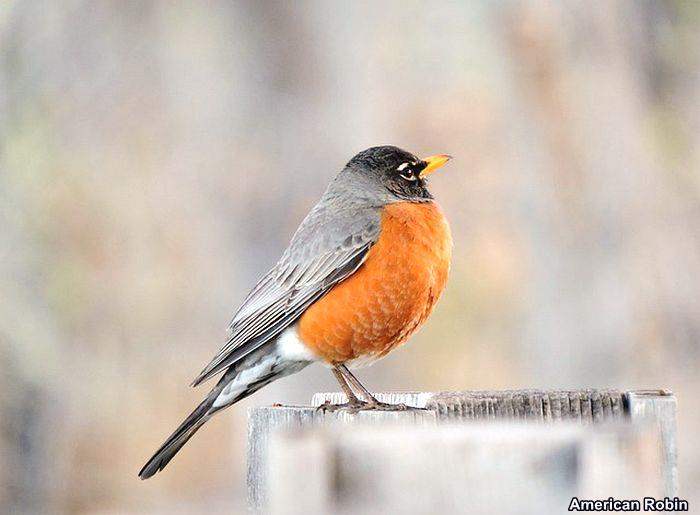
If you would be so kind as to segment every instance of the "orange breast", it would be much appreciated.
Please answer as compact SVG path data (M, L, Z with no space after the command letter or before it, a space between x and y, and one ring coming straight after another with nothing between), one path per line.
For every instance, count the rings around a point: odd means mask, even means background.
M425 322L446 284L450 265L452 242L449 226L439 206L433 202L421 204L402 202L389 205L383 209L380 238L370 250L364 264L350 277L336 286L306 311L299 321L299 336L312 352L328 363L342 363L353 360L364 361L379 358L404 341Z

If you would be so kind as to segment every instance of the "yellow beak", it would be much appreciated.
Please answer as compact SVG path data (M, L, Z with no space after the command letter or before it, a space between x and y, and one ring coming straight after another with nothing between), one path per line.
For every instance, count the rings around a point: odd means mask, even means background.
M427 163L426 168L422 170L420 174L420 178L423 178L431 174L435 171L440 168L450 160L452 156L445 154L439 154L424 158L423 161Z

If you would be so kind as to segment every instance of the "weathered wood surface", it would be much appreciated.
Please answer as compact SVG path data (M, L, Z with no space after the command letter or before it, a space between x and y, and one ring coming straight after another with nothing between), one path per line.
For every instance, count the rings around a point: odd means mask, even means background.
M328 414L314 409L328 399L333 403L345 401L344 396L338 393L315 394L311 407L272 407L252 409L249 413L248 468L248 489L251 506L258 510L266 510L268 446L271 434L333 426L337 431L348 425L393 425L412 426L429 424L434 426L469 421L522 421L547 422L565 421L584 426L605 422L618 422L637 421L648 424L650 419L660 429L661 437L659 445L662 455L658 475L664 478L666 495L674 495L677 490L675 434L675 397L663 391L645 392L622 392L615 390L589 390L575 391L547 391L531 390L488 392L445 392L435 393L417 392L376 394L380 400L426 408L424 412L363 412L353 415L343 412ZM311 459L307 464L309 474L315 471L316 461Z
M665 495L672 497L678 494L678 472L677 468L678 456L676 431L677 431L676 421L677 403L675 396L669 392L653 390L647 391L630 391L626 396L627 410L631 419L638 422L648 421L657 425L660 435L662 458L661 464L665 488Z
M388 393L378 394L380 400L393 403L402 402L408 405L430 409L436 412L440 421L447 421L457 419L525 419L542 421L573 420L585 423L621 419L625 413L625 394L617 390L589 390L565 391L518 390L494 391L447 392L431 393L426 392ZM341 393L320 393L313 396L311 406L318 406L327 401L334 403L345 402L345 396Z
M655 473L659 456L658 433L653 427L638 430L627 424L586 426L569 422L554 426L504 422L497 424L447 424L430 427L355 426L352 431L338 426L274 435L270 443L268 512L273 515L293 515L334 514L338 515L407 514L510 514L535 515L565 512L573 495L589 498L630 498L661 493L661 478Z
M247 475L248 497L250 506L254 509L264 511L267 486L267 461L270 436L276 432L292 431L334 425L343 426L356 424L369 425L399 425L416 426L426 424L436 425L438 417L434 411L379 412L361 412L353 415L346 412L324 413L315 408L305 407L279 407L263 407L250 409L248 425ZM315 461L309 460L309 468L315 466Z

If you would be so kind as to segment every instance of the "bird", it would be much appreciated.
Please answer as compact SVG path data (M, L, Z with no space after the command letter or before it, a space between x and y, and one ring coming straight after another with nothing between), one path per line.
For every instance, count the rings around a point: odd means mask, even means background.
M139 477L145 479L162 470L198 429L217 413L247 397L273 381L300 371L313 362L328 366L348 399L346 403L320 406L325 410L405 410L406 406L379 402L350 370L371 364L402 344L424 324L445 288L449 273L453 243L450 228L443 211L428 190L426 178L451 159L449 155L441 154L420 158L395 146L370 147L356 154L334 178L319 201L301 223L278 262L258 281L236 312L228 328L228 340L190 385L196 386L223 373L207 396L168 438L140 470Z

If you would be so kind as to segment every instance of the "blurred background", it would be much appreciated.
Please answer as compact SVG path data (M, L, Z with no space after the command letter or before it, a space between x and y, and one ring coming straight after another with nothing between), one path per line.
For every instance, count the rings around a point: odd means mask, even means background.
M209 423L160 476L142 483L136 475L143 462L207 391L187 386L223 342L229 317L259 276L275 262L301 219L352 154L370 146L393 143L421 155L448 152L456 159L432 180L432 190L450 219L456 240L451 283L429 324L401 350L358 375L376 390L618 387L622 389L666 387L679 398L681 495L700 503L700 376L700 3L693 0L397 2L5 1L0 5L0 504L2 513L230 513L244 510L246 408L273 402L308 402L313 392L337 389L331 374L318 365L272 385Z

